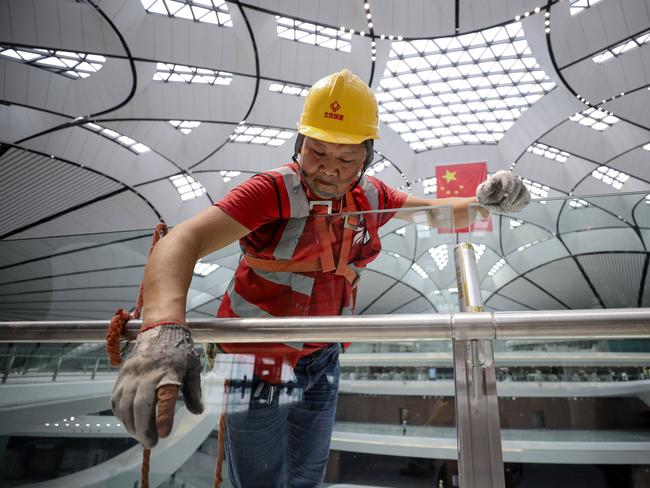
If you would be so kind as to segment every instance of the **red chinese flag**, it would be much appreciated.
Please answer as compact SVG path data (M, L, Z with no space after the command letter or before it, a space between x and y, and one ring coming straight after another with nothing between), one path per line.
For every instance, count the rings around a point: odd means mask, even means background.
M477 162L475 163L469 163L449 165L442 165L436 166L436 172L437 198L460 197L470 197L475 196L477 186L487 178L487 162ZM471 230L485 230L490 231L492 228L490 217L481 220L479 215L471 225ZM469 232L470 228L460 228L453 231L459 233ZM452 229L439 229L439 233L451 233Z

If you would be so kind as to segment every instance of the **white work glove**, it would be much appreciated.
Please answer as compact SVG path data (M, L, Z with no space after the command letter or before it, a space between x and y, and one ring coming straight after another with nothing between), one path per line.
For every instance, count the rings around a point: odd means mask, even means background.
M201 365L188 329L177 325L162 325L138 334L135 346L130 356L121 367L113 391L111 401L113 413L120 419L128 432L147 448L155 446L160 438L168 437L172 429L175 404L178 396L178 389L182 388L185 404L190 413L199 414L203 412L203 408L200 379Z
M477 188L476 195L480 204L488 210L494 213L506 213L517 212L521 210L529 204L531 198L528 190L519 177L514 175L509 171L502 170L497 172L482 183Z

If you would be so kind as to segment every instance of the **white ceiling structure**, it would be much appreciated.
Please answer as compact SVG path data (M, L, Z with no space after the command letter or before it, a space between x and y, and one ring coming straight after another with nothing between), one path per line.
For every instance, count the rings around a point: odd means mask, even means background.
M318 78L347 67L371 85L380 103L381 134L371 172L399 189L421 196L434 194L436 165L486 161L489 173L508 168L521 176L538 199L519 215L493 218L493 231L472 235L480 254L479 267L487 307L498 310L588 308L649 305L650 153L650 0L367 0L178 0L1 0L0 5L0 198L0 320L107 318L117 306L128 307L135 299L153 228L161 219L172 226L215 202L250 175L284 164L291 157L296 124L307 88ZM360 292L358 310L361 314L454 310L453 235L424 233L416 224L393 220L384 229L384 254L370 266ZM212 268L197 270L188 302L192 315L212 317L239 257L233 246L204 259Z

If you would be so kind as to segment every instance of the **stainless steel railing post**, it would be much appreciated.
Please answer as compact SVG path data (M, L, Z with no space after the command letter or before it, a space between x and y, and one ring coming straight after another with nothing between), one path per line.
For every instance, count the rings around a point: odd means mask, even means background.
M454 247L454 253L460 310L463 314L463 321L452 321L452 335L455 383L455 403L458 450L459 483L461 488L504 488L505 484L501 443L493 348L493 341L496 336L495 326L483 320L473 323L471 313L484 312L473 246L468 243L460 243Z
M6 367L2 377L1 383L4 384L7 380L13 366L14 361L16 356L16 346L13 346L11 350L11 356L8 358Z
M95 364L91 377L91 380L94 380L95 378L99 367L100 361L101 358L97 358Z

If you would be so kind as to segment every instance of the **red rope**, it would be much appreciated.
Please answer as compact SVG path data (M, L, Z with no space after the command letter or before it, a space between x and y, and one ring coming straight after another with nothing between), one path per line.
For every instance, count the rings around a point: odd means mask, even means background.
M121 363L120 339L124 332L127 324L130 319L139 319L143 308L143 283L141 283L133 312L130 313L123 309L117 309L108 327L106 339L106 346L107 352L111 366L118 367ZM149 477L151 450L144 447L141 470L141 488L149 488ZM167 234L167 226L163 221L155 227L148 256L150 256L153 249L159 240Z
M149 476L150 464L151 450L147 448L143 448L143 453L141 471L141 488L149 488Z

